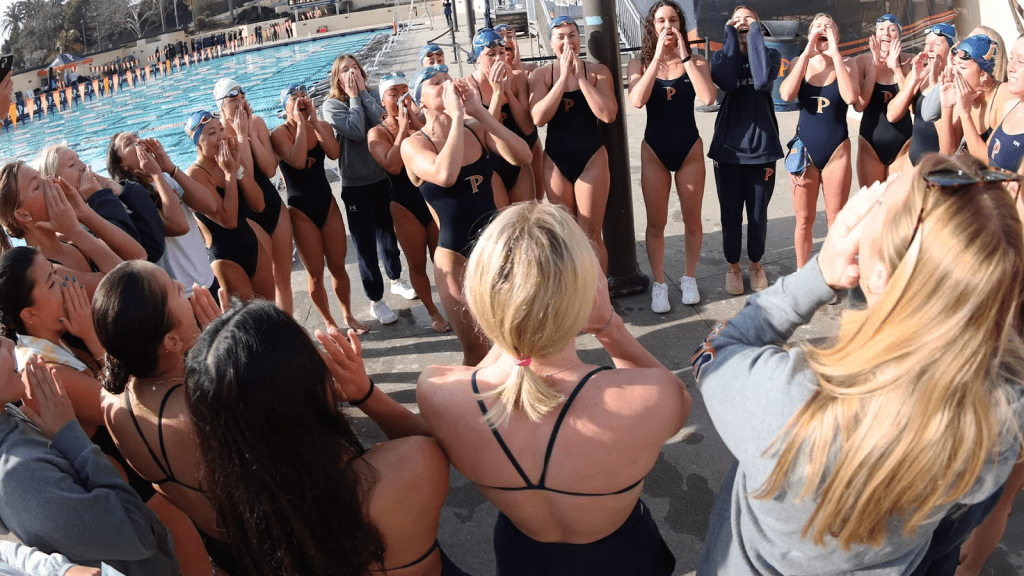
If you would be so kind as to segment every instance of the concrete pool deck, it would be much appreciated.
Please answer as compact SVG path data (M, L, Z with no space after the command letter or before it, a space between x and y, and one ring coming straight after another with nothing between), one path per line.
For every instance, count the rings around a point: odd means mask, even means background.
M613 305L640 342L685 382L694 400L687 426L691 433L681 441L666 445L642 492L677 562L676 575L693 574L705 537L714 497L733 458L715 431L689 368L689 357L715 324L734 315L744 304L746 296L729 296L724 289L726 263L722 254L718 204L711 164L708 159L702 215L703 243L696 276L702 299L696 306L682 306L678 279L684 273L683 223L677 198L671 201L666 236L665 269L673 311L663 315L650 312L650 291L613 300ZM361 338L367 369L379 386L396 400L415 410L415 383L420 371L433 364L459 364L462 355L454 334L435 335L423 305L387 293L385 299L400 319L386 327L372 320L371 332ZM468 573L480 576L493 573L492 529L497 512L468 481L452 469L451 489L442 515L440 542L452 559ZM768 250L762 261L770 281L796 270L793 243L794 216L790 183L780 161L776 190L769 208ZM640 185L639 148L646 120L645 112L627 105L620 112L625 113L628 128L636 252L642 271L651 274L644 247L645 211ZM981 574L988 575L1024 575L1024 511L1012 514L1003 540ZM442 32L436 17L433 30L416 20L393 50L393 69L403 70L410 78L417 68L419 47ZM293 275L295 317L311 331L323 327L322 319L309 302L304 271L298 265ZM837 327L841 306L822 308L810 323L796 331L793 342L827 336ZM350 240L347 269L353 281L352 306L361 321L369 321L369 303L359 286L355 253ZM607 355L590 336L578 339L583 360L603 364L610 362ZM383 439L375 425L356 410L350 411L356 427L370 443ZM706 147L713 132L715 113L696 113L697 123ZM778 113L782 138L787 139L795 132L797 112ZM814 230L816 250L827 232L821 200ZM457 37L463 46L469 45L464 27ZM851 135L857 133L856 120L850 126ZM341 313L332 297L334 314ZM471 73L471 65L464 65L464 73ZM341 188L334 183L337 199Z

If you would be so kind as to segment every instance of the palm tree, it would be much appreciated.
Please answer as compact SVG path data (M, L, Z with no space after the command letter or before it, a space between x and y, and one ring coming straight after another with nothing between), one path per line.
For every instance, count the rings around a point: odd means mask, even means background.
M25 0L20 1L8 5L0 18L0 32L8 33L10 37L16 35L25 23L26 10L27 6Z

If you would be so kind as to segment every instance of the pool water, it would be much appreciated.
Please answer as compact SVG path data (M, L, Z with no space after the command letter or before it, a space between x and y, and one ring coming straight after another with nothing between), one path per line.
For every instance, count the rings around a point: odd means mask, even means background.
M184 130L184 122L192 112L203 109L217 111L212 89L219 78L231 77L242 86L254 113L262 117L271 130L283 122L278 116L281 90L291 84L313 84L328 77L334 60L339 54L359 52L379 31L369 31L274 47L215 59L175 71L169 76L152 76L149 82L130 88L125 84L124 89L109 97L98 97L65 111L22 124L16 129L0 133L0 158L5 162L17 159L31 161L46 146L66 141L96 173L106 173L106 150L111 136L122 131L137 131L140 136L158 139L176 165L186 167L195 160L195 148Z

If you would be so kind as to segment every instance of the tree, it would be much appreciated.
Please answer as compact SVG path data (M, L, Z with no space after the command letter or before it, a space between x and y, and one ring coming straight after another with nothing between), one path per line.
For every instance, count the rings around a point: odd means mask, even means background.
M155 12L153 7L153 3L146 0L119 0L119 2L124 4L126 12L125 27L137 38L141 38L146 28L146 22Z
M58 35L56 42L56 51L54 57L59 54L64 53L80 54L83 50L81 34L76 30L62 30Z
M25 15L27 7L27 0L23 0L8 5L0 18L0 32L8 33L10 39L19 32L25 22Z

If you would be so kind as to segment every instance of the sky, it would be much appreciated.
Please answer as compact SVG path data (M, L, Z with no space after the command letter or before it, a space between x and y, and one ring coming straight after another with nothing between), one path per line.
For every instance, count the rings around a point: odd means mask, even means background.
M15 0L0 0L0 14L2 14L6 9L8 5L13 4ZM0 43L7 39L8 34L5 32L0 33Z

